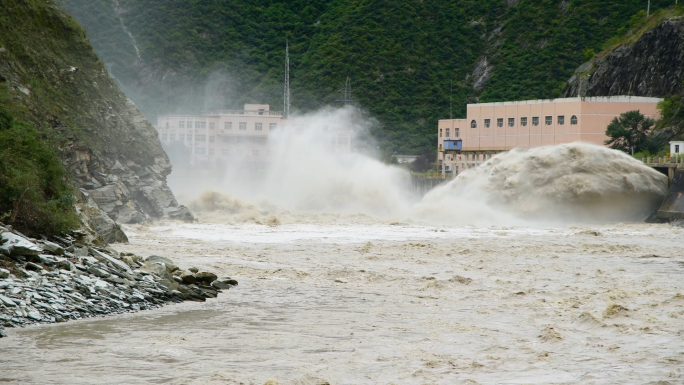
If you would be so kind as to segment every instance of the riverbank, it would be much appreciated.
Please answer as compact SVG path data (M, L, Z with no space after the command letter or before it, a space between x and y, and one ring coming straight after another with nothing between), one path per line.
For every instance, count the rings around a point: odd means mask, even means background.
M86 233L73 231L67 236L39 240L27 237L9 227L0 226L0 337L6 337L9 328L41 323L51 323L152 309L157 308L165 304L186 301L204 301L208 298L215 298L221 291L237 285L237 281L227 277L219 279L214 273L202 272L195 268L181 269L170 259L158 256L140 257L133 253L121 253L109 247L98 247L89 241Z

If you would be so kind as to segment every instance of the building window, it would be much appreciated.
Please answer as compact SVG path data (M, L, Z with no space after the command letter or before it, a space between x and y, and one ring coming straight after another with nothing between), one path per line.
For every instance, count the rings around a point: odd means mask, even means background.
M450 130L448 127L445 132L445 135L448 139L450 136Z
M175 134L170 134L169 136L171 141L174 141L175 139Z
M209 136L209 142L212 142L213 143L215 139L214 138L216 137L212 136Z
M209 123L209 128L210 130L214 130L215 128L215 123Z
M244 156L244 150L240 149L239 151L238 149L238 155L242 156L243 154Z
M485 128L489 128L490 126L490 119L486 119L485 118L484 123Z
M199 122L195 122L195 128L198 129L201 127L201 123Z
M193 128L193 123L190 121L188 121L186 125L187 128L189 129Z
M442 137L443 130L441 129L439 129L439 137Z
M165 141L169 140L168 139L168 135L167 134L163 134L162 136L162 140Z
M240 122L239 125L239 130L246 130L247 128L247 123L245 122Z
M508 118L508 126L510 127L514 127L515 123L515 118Z
M167 129L169 127L169 123L167 120L166 125Z
M209 155L214 155L214 149L209 149Z
M204 148L195 148L195 154L198 155L205 155L206 153L206 149Z
M229 155L229 150L227 149L223 149L222 151L222 155L225 156Z
M192 134L187 134L186 136L186 140L189 142L193 141L192 140L192 136L193 138Z
M497 127L503 127L503 123L504 119L502 118L497 118Z
M564 125L564 116L558 116L558 125Z
M477 124L476 120L472 120L471 123L471 128L477 128Z
M546 116L545 119L545 124L548 125L552 125L552 116Z
M195 135L195 141L198 142L206 142L206 135Z
M572 125L577 125L578 123L578 121L577 116L573 115L571 118L570 123Z
M676 154L680 153L680 145L674 145L674 153Z
M239 136L235 138L237 143L242 143L244 138L240 136Z
M179 134L178 138L180 142L181 141L184 141L185 139L185 135L183 134Z
M255 130L258 131L262 131L263 124L261 123L255 123Z
M532 125L534 126L538 126L539 124L539 117L533 117L532 120Z
M232 122L225 122L224 125L224 129L227 130L232 130Z
M180 121L179 124L179 128L185 128L185 121Z
M277 123L270 123L269 126L269 130L273 131L274 130L277 128Z
M259 150L253 150L253 156L259 156Z
M528 120L527 117L521 117L521 126L527 126L527 124Z
M457 128L455 130L455 135L457 138L460 137L460 130L461 129Z

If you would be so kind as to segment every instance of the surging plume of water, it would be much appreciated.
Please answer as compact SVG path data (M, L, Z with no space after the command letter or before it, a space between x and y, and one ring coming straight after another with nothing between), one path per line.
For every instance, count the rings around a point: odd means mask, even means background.
M216 172L200 177L195 172L170 183L181 198L190 201L206 190L215 190L195 201L194 209L203 212L214 211L238 216L241 221L254 220L287 211L324 213L365 214L384 219L415 220L428 223L493 225L543 222L570 223L644 220L655 209L666 192L667 180L665 176L623 153L595 145L576 143L522 150L515 150L497 155L477 168L465 171L452 181L433 190L420 200L411 194L410 175L405 169L385 164L359 150L371 122L353 107L329 109L289 119L286 126L269 135L268 142L269 160L260 172L245 171L241 165L228 164ZM342 151L330 142L352 134L352 153Z
M278 132L270 138L271 157L264 185L270 201L280 206L297 209L354 213L365 213L384 217L406 213L409 206L410 176L406 170L385 164L361 153L358 148L353 148L351 153L337 152L327 144L338 135L343 137L350 132L353 147L358 145L360 136L364 135L370 124L355 108L348 107L340 109L326 109L317 113L295 118L290 121L285 129Z
M273 212L273 207L283 210L308 211L353 214L362 213L384 218L407 214L410 208L410 202L418 200L410 194L410 173L404 169L382 163L369 154L368 148L375 148L367 131L373 122L353 107L327 108L314 113L290 118L284 126L269 134L267 143L268 159L262 170L246 170L245 165L225 163L209 174L191 171L185 175L177 174L170 177L170 184L181 200L192 201L191 207L204 212L212 210L235 214L241 211ZM352 147L351 153L343 148L350 139ZM214 192L198 196L208 190ZM244 201L251 202L252 206L246 205Z
M572 143L560 145L536 148L527 151L515 150L494 157L477 168L466 171L449 183L428 193L420 204L415 207L415 215L426 220L444 223L495 224L529 221L560 222L571 223L580 222L634 221L643 220L657 208L667 190L667 178L662 174L621 152L594 145L582 143Z

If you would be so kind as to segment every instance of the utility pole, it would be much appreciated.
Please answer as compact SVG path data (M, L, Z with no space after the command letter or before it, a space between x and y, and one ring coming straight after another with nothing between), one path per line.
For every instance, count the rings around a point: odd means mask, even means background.
M648 0L647 11L647 17L649 17L650 13L650 0Z
M451 81L450 99L450 119L453 119L452 115L453 97L453 81Z
M290 112L290 77L289 54L289 42L286 41L286 47L285 70L285 74L284 97L284 118L289 118Z
M352 94L350 77L347 77L346 80L345 85L343 89L338 90L338 92L342 93L343 95L341 99L337 99L336 102L342 102L345 104L343 105L348 105L352 104L353 100L351 94Z

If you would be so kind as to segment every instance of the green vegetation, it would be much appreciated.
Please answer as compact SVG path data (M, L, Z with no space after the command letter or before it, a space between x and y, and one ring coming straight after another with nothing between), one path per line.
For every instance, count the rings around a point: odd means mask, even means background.
M78 220L73 207L74 202L73 191L68 182L68 175L51 143L42 137L34 125L14 120L12 114L4 105L0 103L0 221L13 225L20 229L41 234L61 233L78 226Z
M464 116L466 103L558 97L576 68L599 50L607 39L641 23L639 17L629 19L647 6L643 0L519 0L423 0L219 0L190 2L179 0L118 0L119 9L115 10L109 0L58 0L86 29L93 45L127 92L149 118L168 112L191 112L214 107L239 108L246 102L266 102L277 108L282 105L282 83L285 40L290 42L294 107L306 112L326 104L335 105L347 76L351 77L355 101L381 122L372 130L385 153L421 154L424 150L435 151L437 120L450 117L450 98L453 83L453 118ZM672 0L651 0L651 10L672 6ZM132 38L123 31L123 24L135 38L141 57L137 58Z
M653 119L647 118L638 111L628 111L613 119L607 128L606 135L611 138L604 143L614 149L622 151L632 155L637 154L650 154L659 151L659 146L652 130L655 124Z
M656 129L659 130L670 130L672 133L672 138L679 140L684 139L684 96L680 95L672 95L667 97L661 102L658 105L662 118L657 122ZM682 88L684 89L684 84Z
M57 233L79 225L73 206L73 192L69 172L87 167L91 171L97 171L106 155L111 158L121 154L143 165L154 164L154 157L142 136L155 134L126 130L123 113L127 112L126 99L109 75L87 40L84 30L51 0L0 0L0 116L0 221L12 224L29 233ZM84 156L92 157L87 165L68 150L78 148Z

